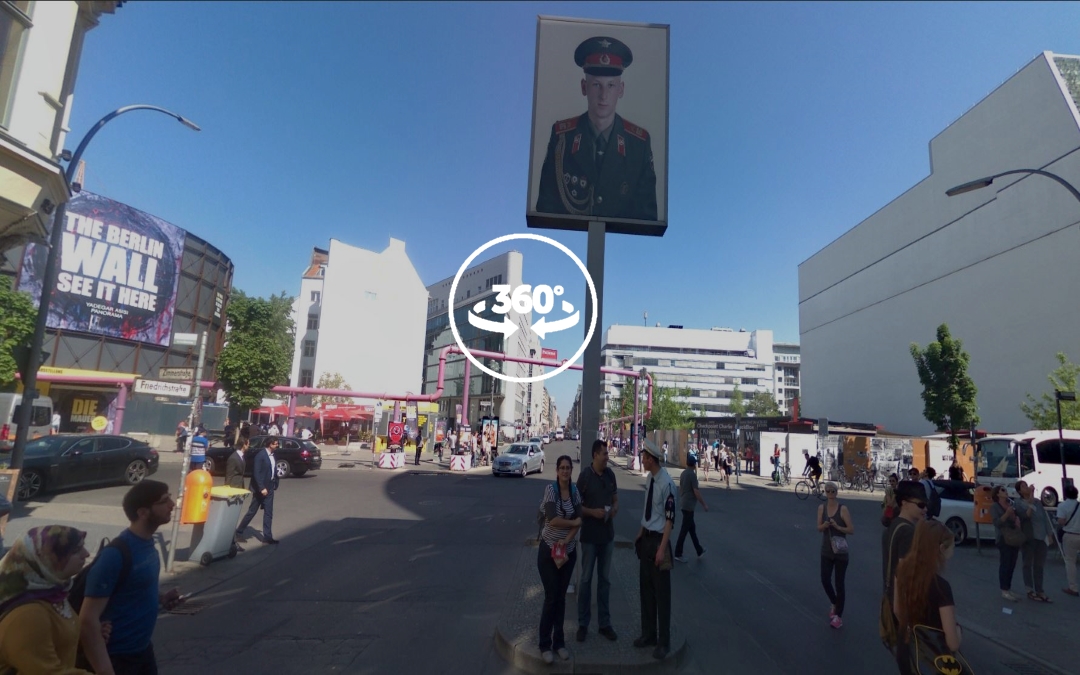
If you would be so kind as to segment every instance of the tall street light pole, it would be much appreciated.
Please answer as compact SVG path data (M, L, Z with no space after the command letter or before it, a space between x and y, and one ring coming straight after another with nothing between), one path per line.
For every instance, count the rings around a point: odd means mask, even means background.
M1055 390L1055 395L1057 410L1057 415L1059 434L1059 450L1062 472L1062 491L1060 499L1062 502L1066 497L1067 488L1072 482L1067 476L1066 461L1066 457L1064 445L1061 406L1062 401L1076 402L1077 398L1075 392Z
M55 209L49 241L49 249L42 281L42 289L33 337L22 371L24 389L22 402L16 422L17 426L10 464L10 469L21 470L24 452L31 420L32 402L38 395L36 388L37 373L41 363L51 299L56 283L56 268L59 261L63 233L65 228L66 201ZM194 131L201 131L200 127L191 121L173 112L157 106L139 104L120 108L106 115L97 122L84 137L71 157L64 175L70 189L77 193L82 187L74 184L74 177L82 156L90 142L102 127L119 115L136 110L149 110L166 114Z
M1010 175L1021 174L1032 174L1047 177L1057 182L1067 189L1076 199L1080 202L1080 191L1062 177L1047 171L1035 169L1017 169L1003 172L975 180L953 187L946 191L946 195L950 197L981 189L990 186L995 179Z

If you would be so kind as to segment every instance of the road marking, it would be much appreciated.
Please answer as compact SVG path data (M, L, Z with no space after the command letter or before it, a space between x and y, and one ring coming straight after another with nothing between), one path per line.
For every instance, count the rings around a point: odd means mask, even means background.
M350 538L335 541L332 545L337 545L362 540L370 536L365 534Z
M490 515L483 515L471 518L470 520L476 521L477 520L484 520L485 522L489 522L493 519L493 515L488 514Z
M782 590L777 586L763 577L755 571L747 570L747 574L760 583L790 605L797 611L812 622L819 622L819 620L804 607L793 597Z

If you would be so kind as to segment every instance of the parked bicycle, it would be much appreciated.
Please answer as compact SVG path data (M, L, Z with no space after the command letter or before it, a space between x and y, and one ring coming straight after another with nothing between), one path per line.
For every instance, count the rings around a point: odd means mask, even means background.
M790 472L790 466L787 462L780 467L779 479L780 479L779 485L789 485L791 481Z

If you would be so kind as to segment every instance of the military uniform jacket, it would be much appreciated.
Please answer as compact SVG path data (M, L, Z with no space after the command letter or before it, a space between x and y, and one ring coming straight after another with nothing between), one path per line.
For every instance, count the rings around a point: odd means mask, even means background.
M657 221L656 178L648 132L616 115L602 161L595 155L594 138L586 112L579 117L556 122L553 126L542 171L536 208L537 212Z

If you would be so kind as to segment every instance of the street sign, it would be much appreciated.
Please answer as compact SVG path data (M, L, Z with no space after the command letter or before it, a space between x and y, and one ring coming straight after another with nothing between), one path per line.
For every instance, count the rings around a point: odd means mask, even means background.
M195 369L186 367L161 367L159 370L159 379L166 380L171 380L190 381L195 379Z
M187 383L136 379L132 390L136 393L141 393L182 398L187 398L191 396L191 385Z
M407 404L406 409L406 419L409 421L415 421L417 418L417 406L414 404L411 405Z
M381 401L376 404L373 414L373 419L376 424L380 422L383 416L383 406Z
M388 424L388 434L390 442L390 445L396 445L400 446L404 437L405 428L403 422L392 422Z
M541 348L541 359L544 360L556 361L558 358L558 353L556 349L546 348Z
M175 333L173 336L173 346L197 346L199 335L195 333Z

